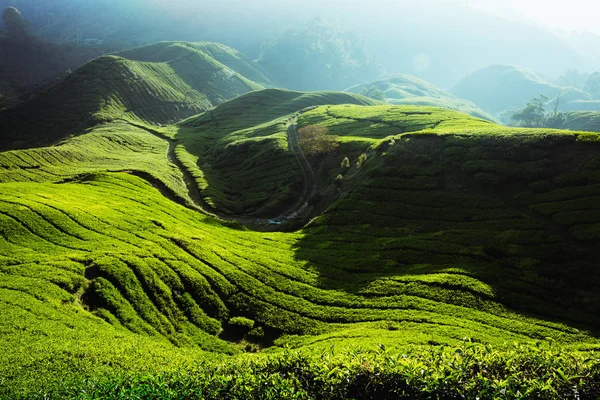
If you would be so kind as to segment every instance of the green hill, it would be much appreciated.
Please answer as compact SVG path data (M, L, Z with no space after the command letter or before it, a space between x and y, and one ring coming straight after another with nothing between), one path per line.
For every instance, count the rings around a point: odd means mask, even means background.
M455 95L471 101L489 113L495 115L509 108L517 109L522 108L533 98L543 95L549 99L549 104L553 104L560 94L560 109L568 109L570 103L593 100L591 95L578 89L561 87L550 84L533 71L522 67L506 65L493 65L474 72L461 80L449 91Z
M172 123L209 109L230 99L250 91L261 89L271 84L268 78L258 66L236 51L219 44L168 42L101 57L88 63L54 85L18 106L0 113L1 148L19 148L56 142L70 134L77 134L95 124L121 119L158 125Z
M574 398L574 386L580 398L595 398L600 382L597 359L600 271L596 252L600 241L600 137L594 133L507 128L451 110L429 107L381 105L363 97L344 93L299 93L272 89L250 93L171 127L152 127L133 118L102 124L57 146L0 152L0 340L4 350L0 356L0 397L161 398L291 398L491 398L531 391L539 398ZM294 137L295 126L325 125L341 146L316 164L310 180ZM297 231L283 232L290 225L268 225L267 218L294 210L309 223ZM316 187L307 207L292 201L306 185ZM346 156L351 166L340 167Z
M430 83L410 75L402 74L387 75L378 80L373 82L354 86L346 90L347 92L358 93L362 93L370 88L374 87L384 93L386 102L398 105L418 105L439 107L446 108L462 112L480 118L495 122L493 118L470 101L461 99L449 93L438 88L434 85Z
M203 200L218 212L229 214L246 214L262 216L274 216L293 205L303 189L302 171L295 155L289 145L288 127L296 112L306 108L326 104L345 104L372 105L378 103L363 96L335 92L303 93L272 89L247 94L224 104L209 112L182 122L174 137L177 141L177 156L192 172Z
M582 130L596 132L600 132L600 111L575 111L573 112L569 112L565 115L567 116L566 120L561 128L565 129L574 130Z

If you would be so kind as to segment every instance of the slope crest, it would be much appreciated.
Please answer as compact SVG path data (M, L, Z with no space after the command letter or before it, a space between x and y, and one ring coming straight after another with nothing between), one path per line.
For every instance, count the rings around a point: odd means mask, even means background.
M120 119L124 119L156 125L171 123L199 113L249 91L263 89L262 85L252 81L238 73L235 68L251 72L253 67L241 68L247 59L239 58L237 63L233 63L236 53L230 49L229 63L232 67L225 65L201 50L186 44L166 43L159 46L136 49L117 55L104 56L90 62L60 81L19 106L0 112L0 128L3 148L21 148L33 145L52 143L70 134L75 134L99 123ZM223 46L218 48L224 55L228 48ZM203 44L204 48L210 48L210 44ZM218 49L212 49L211 53L216 53Z

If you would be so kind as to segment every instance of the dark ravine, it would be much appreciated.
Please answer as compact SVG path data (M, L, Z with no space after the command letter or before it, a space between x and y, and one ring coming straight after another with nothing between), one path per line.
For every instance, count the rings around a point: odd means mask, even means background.
M220 219L226 221L235 222L259 231L280 231L283 223L301 216L309 206L308 201L316 192L316 181L314 171L305 155L298 146L297 115L289 121L288 132L288 139L289 147L294 153L302 170L304 185L302 192L297 201L283 213L269 218L262 218L246 215L227 215L217 210L205 201L200 192L194 178L190 172L176 156L175 149L178 144L177 140L168 137L149 127L126 120L122 120L132 126L145 131L150 134L167 142L169 146L166 155L168 160L181 171L186 187L189 199L183 199L175 193L162 182L147 173L139 171L119 171L133 174L148 181L160 191L166 197L189 208Z

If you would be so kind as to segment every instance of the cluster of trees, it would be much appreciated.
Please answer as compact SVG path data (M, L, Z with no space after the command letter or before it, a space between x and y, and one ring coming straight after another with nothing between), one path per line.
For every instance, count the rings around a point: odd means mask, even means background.
M298 130L298 144L300 148L307 157L318 157L326 155L336 150L340 145L337 137L333 135L329 135L326 127L318 125L309 125Z
M547 104L549 100L546 96L542 95L533 99L527 104L525 108L514 113L511 118L512 125L517 126L531 128L559 128L565 123L567 118L566 113L559 111L560 94L555 102L553 111L549 112L546 111Z

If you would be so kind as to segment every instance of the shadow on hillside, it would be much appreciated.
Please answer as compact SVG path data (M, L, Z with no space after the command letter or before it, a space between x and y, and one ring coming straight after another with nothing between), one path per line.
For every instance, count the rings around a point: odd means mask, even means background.
M339 290L373 299L380 298L383 308L388 297L406 295L473 308L486 309L492 302L525 315L566 324L600 334L600 260L598 256L600 238L599 225L587 225L600 219L600 202L585 198L587 179L580 179L564 185L565 177L552 182L547 177L570 176L585 159L590 160L598 146L583 147L579 144L568 147L563 143L559 152L552 148L540 156L551 161L545 168L530 175L523 167L529 164L503 152L506 162L496 170L483 174L476 168L469 172L464 166L447 163L440 153L430 152L425 163L406 169L407 159L389 169L381 168L346 198L324 213L317 222L305 230L295 249L296 258L306 262L306 269L318 271L321 289ZM530 204L549 200L547 193L557 190L570 201L533 210ZM433 171L429 166L432 160L444 168Z

